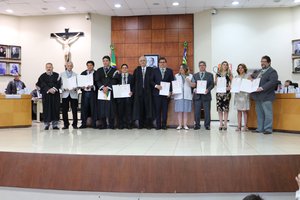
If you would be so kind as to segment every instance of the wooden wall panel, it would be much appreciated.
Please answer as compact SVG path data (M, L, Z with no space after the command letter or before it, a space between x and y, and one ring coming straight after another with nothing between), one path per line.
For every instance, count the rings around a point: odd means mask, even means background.
M165 32L165 42L178 42L179 38L179 33L178 29L166 29Z
M165 21L166 26L165 24L166 29L178 29L179 27L179 16L177 15L168 15L164 18L166 18L166 23Z
M127 44L132 43L137 44L138 42L138 30L126 30L125 33L125 43Z
M125 17L125 29L128 30L137 30L138 28L138 17L134 16L135 17Z
M150 16L141 16L139 17L138 18L138 29L141 30L143 29L150 30L152 29L152 17Z
M189 45L188 50L188 64L192 66L193 62L193 51L193 15L157 15L155 16L141 16L119 17L112 17L112 42L115 46L115 50L117 58L117 66L122 65L118 61L129 62L132 64L138 64L138 59L141 55L150 54L157 54L166 58L171 61L172 66L178 66L181 64L183 51L183 42L187 41ZM174 71L178 71L177 67Z
M151 45L151 43L147 43L143 44L139 44L139 55L152 54Z
M138 54L138 46L140 45L136 44L125 44L124 47L124 58L131 57L136 57L140 56Z
M164 43L165 41L165 31L163 30L152 30L152 43Z
M19 153L0 152L0 186L10 187L69 190L106 192L165 193L206 193L247 192L295 192L297 188L294 178L299 171L300 165L300 155L294 155L234 156L117 156L83 155L49 154Z
M165 16L163 16L157 15L159 16L152 16L152 29L165 29Z
M125 23L125 18L121 17L112 17L111 25L112 27L112 32L115 31L119 30L123 30L125 29L125 25L124 21Z
M193 15L179 15L179 29L193 29Z
M151 43L152 39L152 31L150 30L139 30L138 33L138 42L139 44L146 43Z

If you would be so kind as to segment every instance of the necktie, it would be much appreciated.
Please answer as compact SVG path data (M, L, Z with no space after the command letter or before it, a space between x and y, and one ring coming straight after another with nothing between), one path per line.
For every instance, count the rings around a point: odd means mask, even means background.
M162 79L164 79L165 71L165 69L163 68L161 69Z
M144 89L144 85L145 73L145 67L142 67L142 71L143 81L143 87Z
M126 77L124 73L123 76L123 84L126 84Z

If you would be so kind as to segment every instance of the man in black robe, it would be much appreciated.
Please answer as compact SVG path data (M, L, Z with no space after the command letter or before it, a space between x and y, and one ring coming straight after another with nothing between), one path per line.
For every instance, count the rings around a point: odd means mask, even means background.
M139 59L140 66L139 66L135 69L133 74L134 84L133 90L134 96L133 116L133 120L138 120L139 122L139 128L145 128L150 129L152 128L153 112L152 93L153 87L151 86L151 82L153 78L153 68L145 66L147 61L145 57L141 56Z
M55 72L53 72L53 67L52 63L47 63L46 66L46 72L41 75L38 80L37 86L40 87L42 96L43 108L43 114L44 118L45 130L48 130L51 122L52 122L53 129L59 129L58 126L60 107L60 98L59 89L61 86L61 82L59 78L59 74Z
M97 87L98 93L102 93L107 98L103 99L98 99L97 112L98 117L101 121L100 129L106 129L107 127L107 119L109 120L109 124L108 128L113 129L114 129L114 119L116 114L115 111L115 103L113 97L112 85L116 84L115 74L116 76L117 72L118 71L114 68L110 66L110 57L105 55L102 59L103 63L104 66L100 68L96 71L95 78L95 83Z
M92 121L92 127L95 128L96 128L96 112L97 110L95 106L96 106L96 102L97 96L96 89L94 85L92 85L90 86L81 88L82 93L81 100L81 117L82 123L80 127L78 127L82 129L87 127L87 121L88 117L91 117ZM93 74L93 80L95 80L95 78L94 61L87 61L86 66L87 66L87 70L84 71L80 74L82 75L86 75Z

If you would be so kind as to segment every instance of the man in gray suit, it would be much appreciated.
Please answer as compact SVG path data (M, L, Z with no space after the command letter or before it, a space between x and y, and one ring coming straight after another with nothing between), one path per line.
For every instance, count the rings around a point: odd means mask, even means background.
M260 78L259 88L258 88L256 92L251 93L251 96L255 102L257 117L257 128L254 132L261 132L265 134L271 134L273 129L273 110L272 106L273 102L275 99L275 88L277 85L278 79L278 75L276 70L271 67L271 60L269 56L263 56L261 60L261 65L262 69L255 75L253 74L252 73L251 78Z
M194 83L193 87L197 87L197 81L200 80L207 81L207 84L205 94L197 94L195 90L193 98L194 102L194 106L195 110L194 109L195 119L195 125L194 130L196 130L200 129L201 108L203 107L205 116L203 117L205 118L204 125L206 130L210 130L210 126L211 118L210 114L211 108L211 99L212 101L211 95L211 91L214 87L213 74L206 71L206 62L200 60L199 65L199 72L193 75L193 81Z

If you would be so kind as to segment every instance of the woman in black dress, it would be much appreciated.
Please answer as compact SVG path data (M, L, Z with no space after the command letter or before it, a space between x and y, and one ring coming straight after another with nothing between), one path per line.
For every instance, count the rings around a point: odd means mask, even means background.
M229 107L231 97L230 88L232 78L232 74L229 68L229 65L227 61L223 61L221 64L220 68L219 68L215 78L215 83L217 86L218 78L224 77L226 80L226 92L224 93L216 93L217 109L220 123L219 130L227 130L227 126ZM223 121L224 118L224 123Z

